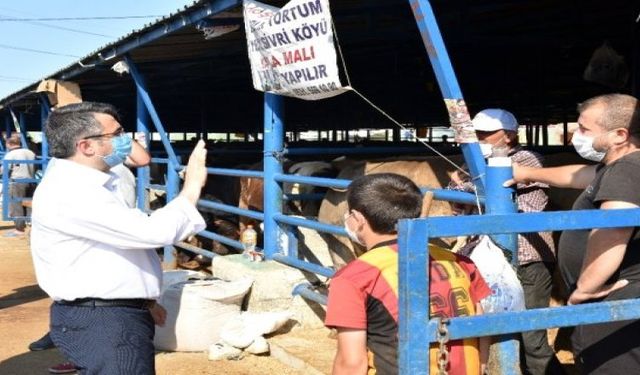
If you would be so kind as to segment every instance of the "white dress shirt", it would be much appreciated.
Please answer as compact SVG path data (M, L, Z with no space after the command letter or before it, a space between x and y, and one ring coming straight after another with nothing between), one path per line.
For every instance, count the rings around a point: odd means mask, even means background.
M125 200L126 204L130 209L136 207L136 179L134 175L128 167L123 164L119 164L111 168L110 172L116 175L118 179L115 184L117 193Z
M37 188L33 198L31 245L35 270L39 285L53 300L71 300L90 297L107 299L134 298L156 299L159 295L162 273L160 261L154 249L177 242L188 236L205 228L204 220L195 207L184 198L178 197L149 216L136 208L128 208L121 195L117 193L116 175L107 173L64 159L56 159L54 168L50 168Z

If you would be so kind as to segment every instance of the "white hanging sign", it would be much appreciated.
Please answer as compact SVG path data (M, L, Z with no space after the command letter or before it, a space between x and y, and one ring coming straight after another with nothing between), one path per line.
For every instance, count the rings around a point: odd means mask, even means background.
M274 7L252 0L244 0L244 16L249 58L251 65L253 84L256 90L308 100L316 100L335 96L351 89L341 85L333 39L332 20L328 0L292 0L281 8Z

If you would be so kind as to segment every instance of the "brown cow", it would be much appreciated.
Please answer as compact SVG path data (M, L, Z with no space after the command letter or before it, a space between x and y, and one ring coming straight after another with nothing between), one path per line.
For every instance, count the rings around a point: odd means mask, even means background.
M448 185L451 174L456 168L440 157L425 157L419 159L401 160L397 158L374 161L350 161L342 168L337 178L350 180L366 174L390 172L400 174L409 178L421 187L442 188ZM346 211L346 191L330 190L323 201L318 216L318 220L324 223L343 226L343 216ZM334 263L334 267L339 268L362 253L364 249L354 244L346 237L322 233L323 237L327 243ZM579 194L579 190L571 189L549 188L549 200L548 211L571 209L573 203ZM574 153L559 153L550 155L545 158L545 166L554 166L586 162ZM452 214L451 206L448 202L434 201L429 212L429 216L447 216ZM462 155L448 156L453 161L459 166L463 163ZM448 244L454 239L443 239Z
M244 177L240 179L240 196L238 206L240 208L263 212L264 188L263 179ZM325 177L334 177L337 172L330 163L318 161L310 161L297 163L285 162L284 169L288 173L302 176ZM319 208L318 201L290 201L283 205L283 212L287 214L292 214L304 216L316 216ZM299 184L283 183L283 189L285 193L296 193L301 194L321 192L326 190L305 184ZM250 224L259 229L259 223L254 219L246 217L240 217L240 232ZM262 169L262 162L252 166L251 170L258 170Z

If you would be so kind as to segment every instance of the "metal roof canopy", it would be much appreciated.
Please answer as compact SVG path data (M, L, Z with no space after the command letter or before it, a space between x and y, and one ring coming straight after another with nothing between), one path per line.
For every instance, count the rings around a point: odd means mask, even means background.
M504 107L514 112L522 124L545 124L573 119L576 103L596 94L613 91L631 92L640 87L640 34L637 20L640 5L633 1L615 0L608 1L498 0L453 1L435 0L432 4L467 103L472 113L486 107ZM168 132L259 132L262 126L263 94L253 89L243 26L239 30L208 41L193 24L200 18L230 8L241 13L238 0L200 1L104 47L49 77L74 81L80 84L84 100L110 102L121 108L127 129L134 130L136 94L132 78L127 74L120 76L109 69L128 51L147 80L149 92ZM330 5L353 86L401 122L419 125L448 125L447 114L408 2L401 0L333 0ZM351 92L338 97L314 102L286 98L286 130L374 128L389 128L393 125ZM614 90L583 81L582 75L595 49L606 41L625 59L632 75L625 89ZM38 113L37 96L31 93L37 82L0 101L0 105L10 105L18 111ZM281 7L286 1L265 1ZM29 121L28 129L39 129Z

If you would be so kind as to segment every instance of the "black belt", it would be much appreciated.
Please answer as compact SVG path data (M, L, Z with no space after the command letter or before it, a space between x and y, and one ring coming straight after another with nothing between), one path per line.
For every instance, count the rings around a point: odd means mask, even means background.
M89 298L83 298L70 301L62 300L56 302L57 304L69 306L88 307L129 307L143 309L148 309L155 304L155 300L141 299L111 299Z

